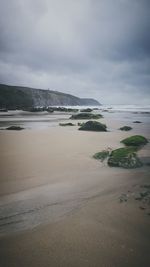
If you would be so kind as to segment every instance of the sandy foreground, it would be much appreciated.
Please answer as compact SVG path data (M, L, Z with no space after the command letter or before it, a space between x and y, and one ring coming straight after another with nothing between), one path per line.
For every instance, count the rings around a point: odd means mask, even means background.
M149 139L149 128L148 124L131 125L135 128L130 132L123 132L116 130L122 126L119 120L103 119L111 131L106 133L99 133L78 131L76 127L55 127L39 130L26 130L18 132L0 131L0 206L1 210L0 223L0 258L2 267L25 267L29 266L36 267L85 267L139 267L150 267L150 208L142 202L135 199L135 194L142 190L141 186L150 184L150 167L146 166L139 169L129 170L108 167L105 162L101 163L92 158L93 154L106 148L118 148L122 139L132 134L142 134ZM139 155L144 159L150 157L150 146L149 144L140 151ZM128 197L127 201L120 201L123 194Z

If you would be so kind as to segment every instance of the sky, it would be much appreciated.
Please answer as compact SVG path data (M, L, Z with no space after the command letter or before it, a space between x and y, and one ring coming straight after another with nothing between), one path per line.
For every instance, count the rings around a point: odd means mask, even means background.
M15 85L20 85L38 88L55 90L75 95L81 97L89 97L97 99L103 104L150 104L150 0L0 0L0 83Z

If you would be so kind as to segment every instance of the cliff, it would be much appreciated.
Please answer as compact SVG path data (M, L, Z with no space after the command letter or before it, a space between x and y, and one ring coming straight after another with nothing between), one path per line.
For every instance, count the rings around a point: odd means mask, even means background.
M72 95L59 92L50 90L46 90L30 88L27 87L13 86L8 85L0 84L0 108L15 109L19 109L32 107L43 106L74 106L78 105L81 106L83 105L96 106L101 104L97 101L93 99L83 98L83 99Z

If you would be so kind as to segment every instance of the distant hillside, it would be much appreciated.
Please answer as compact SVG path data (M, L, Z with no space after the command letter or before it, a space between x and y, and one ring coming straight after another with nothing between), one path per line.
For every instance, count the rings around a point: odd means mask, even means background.
M101 104L97 101L93 99L83 98L79 98L75 96L55 91L38 89L16 86L12 86L1 84L0 85L0 108L14 109L18 109L34 107L41 106L71 106L80 105L80 106L85 105L94 106L99 105Z

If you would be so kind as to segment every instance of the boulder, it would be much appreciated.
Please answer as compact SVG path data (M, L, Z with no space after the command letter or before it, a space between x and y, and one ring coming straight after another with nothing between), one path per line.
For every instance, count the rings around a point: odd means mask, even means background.
M6 130L18 130L16 131L20 130L23 130L25 128L18 126L9 126L11 127L7 127Z
M108 150L103 150L103 151L95 153L93 156L93 158L94 158L103 162L109 155L110 151Z
M99 119L103 117L101 114L97 114L87 113L77 113L79 114L74 114L69 118L72 119L82 119L80 120L84 119L88 120L89 119Z
M91 131L106 132L107 130L107 129L106 125L96 121L89 121L87 122L82 125L81 126L79 129L79 130L90 131Z
M80 112L92 112L92 109L91 108L87 108L85 109L81 109Z
M108 165L112 167L120 167L129 169L141 167L142 165L142 163L138 157L136 153L134 148L124 147L126 148L120 148L112 151L109 157L108 161Z
M119 129L123 131L128 131L132 129L132 127L128 126L124 126Z
M71 123L59 123L60 126L75 126L75 124Z
M144 137L140 135L133 135L135 136L131 136L121 141L121 143L125 144L127 146L134 146L138 147L144 145L146 145L148 142L148 140Z

